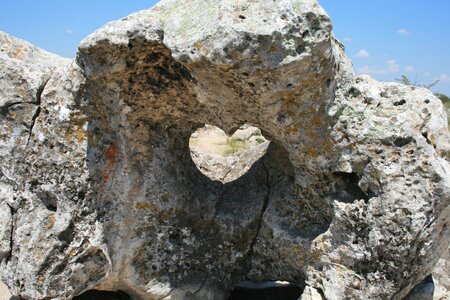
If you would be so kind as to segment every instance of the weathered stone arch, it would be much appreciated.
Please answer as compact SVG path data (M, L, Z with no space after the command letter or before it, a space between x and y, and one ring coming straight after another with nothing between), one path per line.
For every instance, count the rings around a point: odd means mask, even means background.
M330 118L325 112L333 97L333 78L337 68L332 52L325 53L317 44L302 40L300 30L296 34L301 52L284 48L288 38L275 30L270 36L250 31L239 32L230 24L228 33L212 32L208 38L215 47L220 35L229 35L229 41L210 50L197 42L189 49L174 54L163 34L165 28L157 28L144 36L133 34L116 44L102 35L102 31L87 39L80 47L78 62L87 72L85 95L89 108L89 136L96 138L88 152L99 154L99 159L89 172L97 181L101 216L105 215L106 228L118 228L107 233L114 241L108 242L113 263L112 273L121 284L127 285L126 278L138 273L142 279L154 278L189 295L204 286L219 285L225 293L231 286L244 279L263 280L283 279L304 284L307 262L319 260L318 251L310 251L311 240L327 230L332 216L331 204L325 196L331 185L319 190L314 182L324 179L332 184L331 172L318 171L313 160L321 156L331 160ZM241 178L228 184L213 182L198 172L189 156L188 139L193 131L207 122L231 132L245 122L257 126L272 140L268 153ZM320 29L325 43L330 43L329 19L325 19ZM111 215L109 210L127 212L123 218ZM160 275L161 271L173 268L164 280ZM113 26L126 27L129 20L124 20ZM181 256L175 266L171 259L174 255ZM155 220L141 224L142 218L150 217ZM135 245L122 251L121 244ZM295 21L296 26L309 26L301 21ZM188 246L182 244L189 238L193 244ZM210 56L200 53L220 52ZM191 62L189 55L199 56ZM128 286L137 286L135 281Z

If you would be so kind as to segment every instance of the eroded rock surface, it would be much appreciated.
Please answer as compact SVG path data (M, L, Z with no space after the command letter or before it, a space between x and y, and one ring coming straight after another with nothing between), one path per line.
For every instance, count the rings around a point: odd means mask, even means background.
M164 0L154 7L105 26L81 42L76 61L61 60L24 42L2 34L0 42L2 119L0 126L1 210L0 253L0 275L13 294L28 299L69 299L89 289L120 290L137 299L227 299L233 287L241 281L285 280L306 289L302 299L402 299L431 272L449 244L449 138L446 115L441 102L429 90L392 83L379 83L366 76L355 77L341 44L332 36L330 19L315 0L245 1ZM256 125L271 142L266 154L239 179L225 184L207 178L193 165L188 144L190 135L205 124L213 124L231 133L243 124ZM14 56L18 47L25 55Z

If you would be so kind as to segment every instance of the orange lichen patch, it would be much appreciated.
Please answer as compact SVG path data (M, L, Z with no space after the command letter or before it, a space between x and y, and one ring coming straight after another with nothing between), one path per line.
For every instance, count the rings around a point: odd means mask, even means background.
M47 221L46 228L49 229L53 228L54 225L56 221L56 217L55 214L51 214L48 218Z
M116 162L116 158L118 153L118 149L115 142L113 142L107 149L105 152L105 156L107 160L107 164L109 164L114 165Z
M171 196L169 193L164 194L161 198L162 200L166 202L170 200Z
M300 130L298 128L292 127L289 127L285 128L285 131L289 133L296 133Z
M108 147L104 153L105 161L105 167L103 173L103 177L104 181L108 181L110 173L113 171L116 163L116 159L118 154L118 148L116 144L116 142L112 142L112 144Z
M15 47L13 54L13 58L14 58L18 59L22 51L22 47L17 47L16 49Z
M323 254L323 252L317 249L309 249L299 245L300 246L295 246L291 249L289 249L290 252L298 258L297 264L299 262L299 266L303 266L306 264L316 263L320 261L320 259Z
M198 50L199 50L204 47L203 46L201 43L197 42L194 44L194 47Z
M138 209L149 209L150 207L151 206L147 203L143 202L137 202L135 206Z
M277 47L275 44L272 44L270 50L270 52L277 52L278 48Z
M309 147L305 147L303 150L303 153L307 156L313 157L317 157L331 150L333 145L330 141L322 140L325 142L321 145L317 144L314 146Z
M73 257L77 255L78 251L77 249L72 249L68 254L69 257Z
M311 118L310 124L312 125L310 126L318 127L322 124L321 119L317 114L313 114Z
M109 180L109 178L110 174L106 171L104 171L103 174L103 179L105 182Z
M25 100L29 98L30 96L28 92L22 87L18 87L17 89L16 87L16 92L21 98Z
M230 54L233 59L237 59L239 57L239 53L235 50L233 50Z
M149 213L154 214L161 215L161 216L165 214L165 212L161 211L160 207L157 205L153 203L137 202L135 206L138 209L142 210L146 210L148 214Z
M68 128L64 137L67 140L74 138L80 143L86 140L87 134L87 132L77 126L73 127L75 128Z

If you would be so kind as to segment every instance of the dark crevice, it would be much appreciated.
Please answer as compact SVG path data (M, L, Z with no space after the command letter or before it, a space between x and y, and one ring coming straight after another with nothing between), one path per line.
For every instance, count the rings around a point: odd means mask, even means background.
M42 190L35 192L38 197L46 208L48 210L52 212L56 212L57 210L57 206L58 200L56 195L51 192Z
M266 174L266 179L267 195L264 200L264 202L260 213L258 219L258 224L255 236L254 237L251 242L247 256L251 256L252 255L254 251L254 247L258 239L261 229L263 220L263 216L267 209L270 198L271 193L271 189L269 177L269 172L266 166L263 158L262 160L261 158L261 164L263 167Z
M215 205L215 210L214 215L212 221L212 223L214 223L216 219L219 212L220 207L223 201L224 196L225 192L224 186L222 183L219 188L219 197ZM211 228L212 230L212 227Z
M429 138L428 132L422 132L422 136L425 138L427 143L431 145L432 145L432 143L430 139Z
M38 106L31 120L29 131L29 135L27 141L26 147L28 147L32 134L33 129L37 118L39 117L41 110L41 97L44 90L50 78L46 80L45 80L43 84L37 89L36 96L36 102L33 104L36 104Z
M73 298L75 300L129 300L130 298L127 294L121 291L106 291L94 290L90 290L85 292L80 295Z
M315 288L318 293L319 293L322 298L322 299L326 300L327 298L326 299L325 294L321 288Z
M73 241L74 237L75 226L72 220L69 224L69 226L58 234L57 237L59 241L68 245Z
M7 262L11 260L13 251L14 243L14 238L13 240L14 232L14 218L15 212L12 206L7 203L5 204L10 208L11 216L11 224L10 241L10 250L6 258L6 260Z
M406 300L421 299L432 299L434 294L435 289L434 282L433 278L431 274L430 274L426 277L413 288L408 294L405 299Z
M227 300L291 300L295 300L299 299L304 289L296 285L290 284L283 284L285 285L272 286L264 288L260 288L236 287L232 290L230 296Z
M0 110L7 110L12 107L17 105L26 104L36 104L36 102L34 101L16 101L18 102L14 102L8 103L2 106L0 106Z

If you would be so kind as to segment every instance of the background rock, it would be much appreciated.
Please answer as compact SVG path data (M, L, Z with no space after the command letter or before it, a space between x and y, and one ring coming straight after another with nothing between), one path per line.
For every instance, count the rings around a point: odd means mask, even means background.
M3 284L4 283L0 281L0 300L9 300L11 296L11 295L8 290L7 286Z

